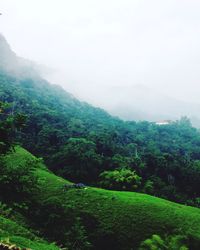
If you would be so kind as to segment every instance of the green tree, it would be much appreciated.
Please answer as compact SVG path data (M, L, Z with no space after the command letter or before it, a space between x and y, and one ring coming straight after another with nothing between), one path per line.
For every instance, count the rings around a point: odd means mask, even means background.
M31 212L31 216L33 216L36 223L39 227L41 231L45 232L46 237L51 241L55 241L65 247L68 247L69 249L86 250L91 249L91 243L89 242L87 233L82 221L75 206L63 204L62 200L58 198L54 197L50 197L42 202L42 205L38 204Z
M105 188L117 190L127 190L131 191L135 190L140 186L141 182L141 177L136 174L136 172L130 169L124 168L120 168L122 169L116 169L112 171L105 171L100 174L100 185Z
M187 244L187 237L180 235L176 235L168 236L163 239L161 236L154 234L151 238L144 240L141 244L139 248L139 250L187 250L189 249L186 244Z
M12 105L8 103L0 102L0 154L3 154L7 152L12 146L12 145L14 142L16 134L16 131L21 129L21 128L25 126L26 116L22 114L19 113L13 114L13 111L10 110Z
M9 203L20 202L25 202L30 199L38 188L38 179L34 172L38 165L38 159L34 159L30 160L25 163L17 163L13 162L12 164L8 164L4 159L2 156L0 159L0 196L1 200L5 201Z
M90 182L95 181L100 171L100 169L102 162L102 157L98 154L96 152L96 146L94 142L87 140L83 138L70 138L67 144L63 148L56 156L60 169L60 173L61 173L66 177L71 179L75 181L79 181Z

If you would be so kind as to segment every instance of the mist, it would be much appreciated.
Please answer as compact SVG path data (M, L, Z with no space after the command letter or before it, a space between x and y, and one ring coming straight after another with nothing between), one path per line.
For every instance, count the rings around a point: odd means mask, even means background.
M200 76L200 17L199 13L200 7L200 1L170 0L166 1L154 0L150 1L146 0L114 0L107 1L87 0L83 1L79 0L72 1L60 0L43 1L35 0L0 0L0 32L5 36L14 52L19 56L35 62L41 66L42 76L52 83L60 84L68 91L80 99L108 110L111 114L120 116L120 118L142 120L177 119L185 114L195 121L200 119L199 109L200 105L200 86L199 82Z

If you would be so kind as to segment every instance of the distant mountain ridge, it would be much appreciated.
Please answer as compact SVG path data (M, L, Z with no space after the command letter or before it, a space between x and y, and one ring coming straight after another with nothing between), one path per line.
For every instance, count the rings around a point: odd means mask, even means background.
M194 125L198 127L200 126L200 116L199 112L200 108L200 105L196 103L185 102L181 100L176 99L163 94L154 89L147 87L144 85L135 85L125 88L121 87L112 88L114 98L114 102L113 107L109 109L109 112L114 115L116 115L126 120L146 120L155 122L161 120L177 120L184 116L189 117ZM127 98L127 96L131 96L131 99Z

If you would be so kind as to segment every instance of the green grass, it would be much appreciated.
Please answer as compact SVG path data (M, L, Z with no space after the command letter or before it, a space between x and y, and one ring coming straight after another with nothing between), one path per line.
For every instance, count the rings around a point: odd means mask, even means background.
M83 218L87 218L94 223L88 227L90 237L95 239L97 243L100 242L104 246L103 240L111 238L114 245L113 249L135 249L140 242L154 234L164 235L165 234L181 234L190 235L200 242L200 209L195 208L178 204L162 199L143 194L132 192L127 192L111 191L90 187L83 189L76 189L72 188L67 191L63 191L62 187L67 181L46 170L43 166L39 166L36 172L40 179L41 192L37 193L37 200L39 203L51 198L56 198L62 204L70 205L76 208L80 213ZM33 156L25 150L18 147L15 152L6 157L7 164L21 163L27 159ZM110 248L105 246L104 250ZM24 237L23 232L21 235Z

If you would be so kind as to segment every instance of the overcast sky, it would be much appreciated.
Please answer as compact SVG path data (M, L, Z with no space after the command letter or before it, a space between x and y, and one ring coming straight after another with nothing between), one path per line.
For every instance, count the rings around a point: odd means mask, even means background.
M188 101L200 102L200 0L194 0L76 0L0 0L0 12L4 15L0 16L0 31L6 38L15 52L19 55L49 67L49 79L62 85L68 90L81 98L98 105L112 105L112 100L116 99L116 95L123 89L129 90L122 97L130 100L132 96L132 91L140 85L163 92L167 95Z

